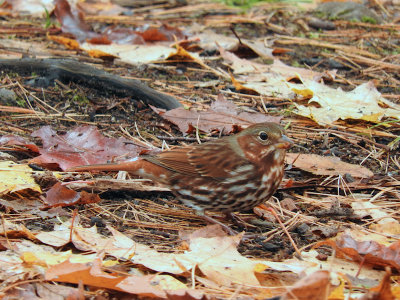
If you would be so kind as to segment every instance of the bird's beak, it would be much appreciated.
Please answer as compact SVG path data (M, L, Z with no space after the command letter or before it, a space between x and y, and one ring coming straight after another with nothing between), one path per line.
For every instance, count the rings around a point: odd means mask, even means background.
M293 144L293 141L291 139L284 135L281 135L283 136L279 139L277 145L276 143L276 148L282 149L286 149L290 148Z

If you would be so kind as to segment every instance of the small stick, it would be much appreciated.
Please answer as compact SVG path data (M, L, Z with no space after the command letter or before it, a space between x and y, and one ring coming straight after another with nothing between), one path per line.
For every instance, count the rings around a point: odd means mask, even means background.
M298 248L291 236L290 234L282 222L277 214L273 208L271 208L264 204L262 204L258 206L261 207L263 209L270 211L274 216L276 218L282 229L289 239L289 240L291 243L300 259L302 258L301 253Z
M197 138L187 137L183 137L165 136L156 136L157 138L161 140L172 141L179 141L192 142L196 142L198 141ZM201 142L205 142L213 139L205 139L204 138L200 139Z

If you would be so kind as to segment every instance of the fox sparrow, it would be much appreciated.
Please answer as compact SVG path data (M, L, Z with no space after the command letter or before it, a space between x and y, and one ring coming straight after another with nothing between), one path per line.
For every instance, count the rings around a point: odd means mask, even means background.
M168 186L172 191L183 203L192 208L200 215L204 215L204 210L219 211L228 213L234 211L249 210L267 200L277 189L282 179L284 171L284 160L286 149L290 147L292 143L290 139L284 135L284 129L277 124L268 122L253 125L237 134L202 144L174 148L156 155L142 156L133 160L116 163L80 166L71 169L68 171L126 171Z

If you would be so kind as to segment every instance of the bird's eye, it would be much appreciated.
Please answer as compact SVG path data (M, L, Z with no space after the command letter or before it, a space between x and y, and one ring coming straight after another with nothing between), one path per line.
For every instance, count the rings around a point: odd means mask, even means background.
M264 141L268 139L268 134L264 131L260 131L259 134L259 138Z

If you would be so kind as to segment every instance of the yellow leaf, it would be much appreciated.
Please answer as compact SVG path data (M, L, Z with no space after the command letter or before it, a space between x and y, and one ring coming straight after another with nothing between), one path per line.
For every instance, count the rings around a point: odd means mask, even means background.
M318 82L310 80L303 80L303 85L295 84L297 85L290 84L293 86L292 91L301 96L310 94L313 97L309 100L309 104L316 103L320 106L318 107L310 105L306 106L294 103L297 109L294 112L300 115L311 118L321 125L330 124L339 119L360 119L377 123L384 117L391 117L400 119L400 106L385 99L381 95L377 90L372 82L365 83L348 92L344 91L340 88L336 89L327 86ZM381 107L380 103L384 103L388 108Z
M328 300L340 300L345 298L344 295L345 284L346 282L343 278L339 276L338 278L340 282L339 286L338 286L332 291L328 297Z
M257 263L254 267L254 272L260 273L264 271L269 268L269 267L263 264L259 263Z
M41 193L40 186L36 184L36 183L32 176L32 169L27 165L20 165L15 163L11 161L2 161L0 164L0 193L16 192L21 190L30 189Z

